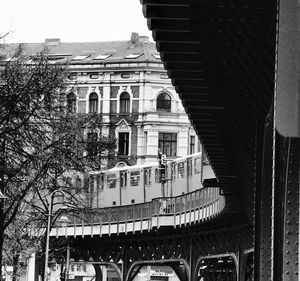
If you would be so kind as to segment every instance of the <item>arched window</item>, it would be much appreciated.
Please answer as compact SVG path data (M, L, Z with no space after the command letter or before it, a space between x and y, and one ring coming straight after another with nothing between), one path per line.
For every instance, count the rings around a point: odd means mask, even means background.
M92 113L97 113L98 111L98 97L97 93L94 92L90 94L89 99L89 112Z
M162 93L158 95L157 100L157 110L160 111L166 111L170 112L171 110L171 97L166 93Z
M123 92L120 96L120 113L129 113L130 111L130 97L128 93L127 92Z
M67 108L68 112L73 113L77 112L76 111L76 95L72 92L68 94L67 97Z

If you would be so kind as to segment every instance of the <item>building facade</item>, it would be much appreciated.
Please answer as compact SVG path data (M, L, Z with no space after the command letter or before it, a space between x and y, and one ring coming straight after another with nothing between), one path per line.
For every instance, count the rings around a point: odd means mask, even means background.
M46 53L51 64L67 64L69 70L65 89L62 95L62 99L66 106L67 110L77 118L86 114L90 114L96 126L86 127L83 132L86 145L83 153L88 157L100 157L97 145L99 139L103 136L116 139L116 150L101 156L101 165L98 170L90 171L88 175L72 171L66 175L61 184L80 186L90 207L105 207L139 203L151 200L155 197L166 196L174 196L193 191L188 186L188 162L193 160L182 159L178 166L174 164L169 170L168 175L169 179L163 188L153 187L160 183L158 177L159 169L154 167L158 162L158 153L166 154L168 161L181 158L201 151L201 146L197 136L190 123L174 87L173 87L153 42L149 42L147 37L132 33L130 40L125 41L65 43L57 39L46 39L45 43L30 44L24 44L24 50L32 55L46 48ZM180 179L184 177L182 171L185 175L187 183L178 190L175 187L176 173ZM204 167L201 171L201 178L211 176L212 172L210 168ZM101 166L112 171L102 174ZM201 168L204 154L196 156L198 162L201 157ZM200 181L193 189L202 188ZM142 186L147 191L137 192ZM17 46L12 44L9 49L14 50ZM152 185L152 189L144 187Z
M133 33L129 41L89 43L62 43L58 40L46 40L46 44L51 51L50 58L57 61L68 60L71 73L69 77L67 94L68 109L75 113L97 114L101 116L101 130L94 132L86 132L86 137L91 144L97 140L100 135L113 137L117 139L117 147L115 155L108 163L108 167L119 167L127 165L140 165L151 162L157 162L158 151L167 155L168 159L173 159L196 152L201 149L197 136L192 128L178 96L167 75L154 44L145 37ZM85 153L93 154L92 150Z

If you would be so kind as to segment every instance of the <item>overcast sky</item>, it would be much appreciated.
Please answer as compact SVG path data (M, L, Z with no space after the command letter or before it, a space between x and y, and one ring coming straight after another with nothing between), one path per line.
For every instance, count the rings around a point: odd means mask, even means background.
M60 38L63 42L94 41L126 40L130 39L131 32L137 32L141 35L149 36L149 40L153 41L151 33L148 29L147 22L142 13L142 6L139 0L39 0L0 0L1 5L0 30L0 35L10 31L10 35L6 38L5 42L44 42L45 38Z

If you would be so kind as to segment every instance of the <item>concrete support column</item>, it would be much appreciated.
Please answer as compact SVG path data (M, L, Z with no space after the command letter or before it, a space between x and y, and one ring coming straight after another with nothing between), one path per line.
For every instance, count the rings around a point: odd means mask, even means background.
M93 265L95 269L95 281L103 281L103 275L101 267L101 265L95 264L93 264Z
M123 255L122 262L123 260L122 267L122 280L120 281L126 281L127 274L129 269L129 258L128 256L126 247L124 247L123 250Z

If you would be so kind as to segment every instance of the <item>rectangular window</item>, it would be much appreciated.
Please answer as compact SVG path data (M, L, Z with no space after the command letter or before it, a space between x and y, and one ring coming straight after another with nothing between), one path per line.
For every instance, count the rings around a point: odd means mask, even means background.
M145 168L144 171L144 184L148 186L151 185L151 168Z
M118 154L121 155L128 155L129 153L129 133L122 133L124 132L120 133L119 132L118 149Z
M175 133L159 133L159 144L158 144L160 152L168 156L176 156L177 148L177 134Z
M184 172L185 166L184 168L185 164L184 166L185 163L183 162L179 162L178 165L178 178L181 179L179 178L184 178L185 174L185 170Z
M203 165L209 165L209 161L205 153L202 151L202 158L203 160L202 161Z
M160 183L160 171L157 167L155 170L155 183Z
M97 156L97 150L98 134L95 132L89 132L87 135L87 155L90 156Z
M201 157L197 157L199 158L195 158L194 161L194 165L195 173L201 173L202 167L201 168L202 164L201 161Z
M202 146L200 141L198 137L197 139L198 139L197 145L198 143L197 152L201 152L201 150Z
M173 182L176 178L176 163L172 163L171 166L171 176Z
M195 153L195 136L190 136L190 149L189 154L191 154Z
M120 113L128 113L130 110L130 100L122 100L120 104Z
M115 174L111 174L107 176L107 184L108 188L115 188L116 186L116 176Z
M140 177L140 172L138 171L133 171L135 172L131 172L130 177L130 185L133 186L137 186L139 185Z
M190 158L188 159L187 160L187 176L190 177L192 176L192 171L193 173L192 168L192 159Z
M122 188L126 188L127 184L127 171L121 171L120 174L120 187Z
M98 176L97 174L97 190L99 191L103 191L104 187L104 178L103 174L99 174Z

